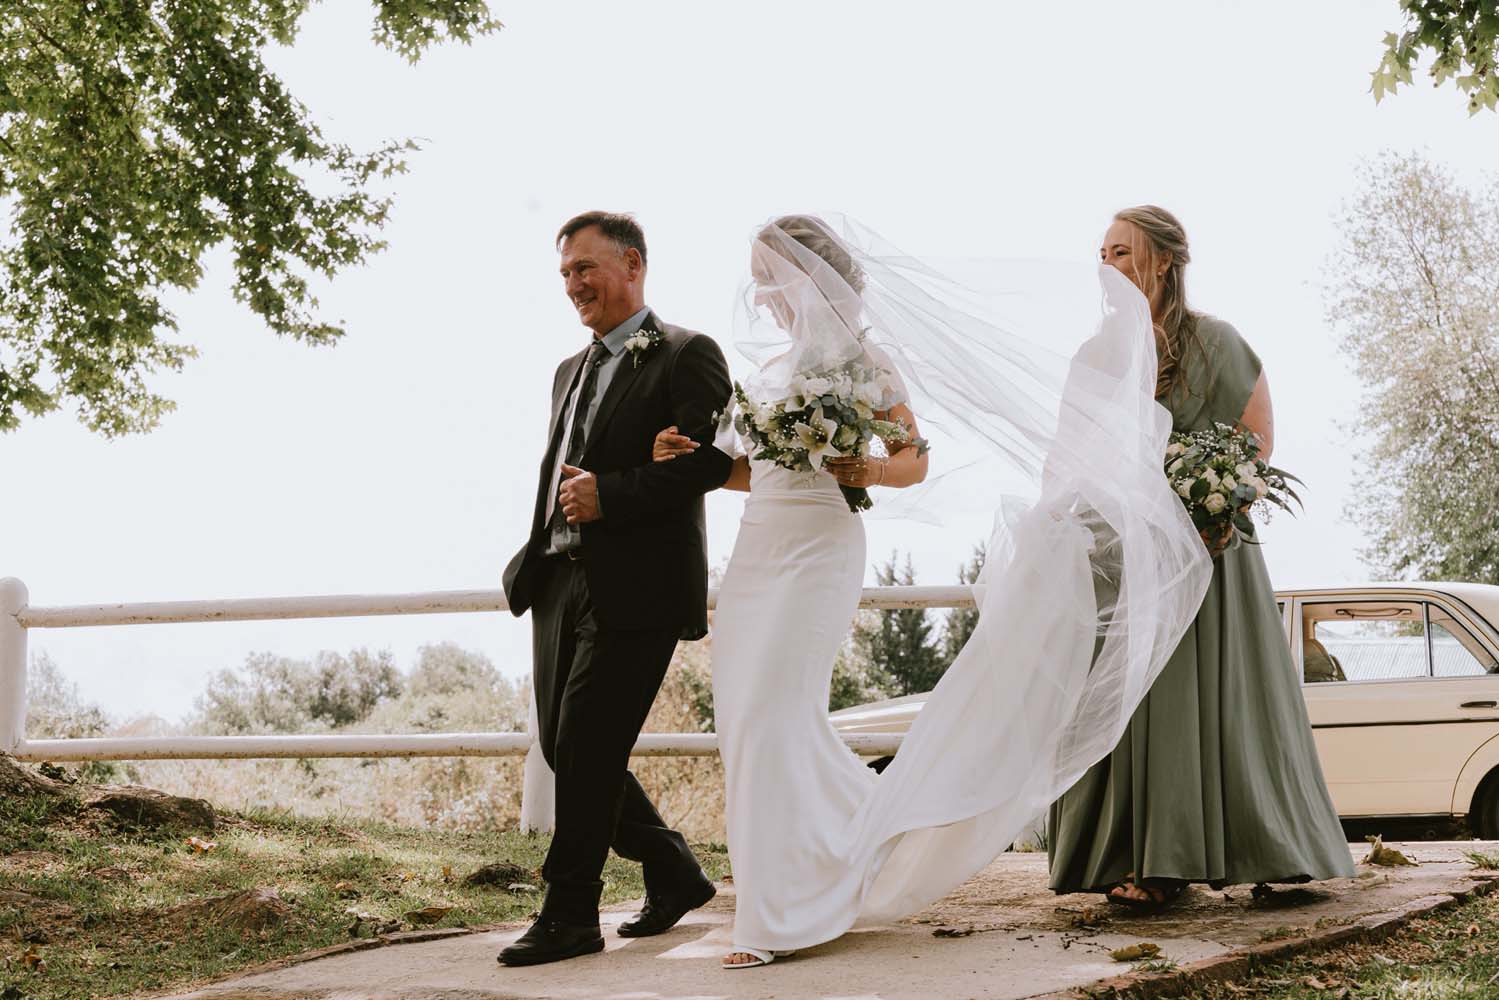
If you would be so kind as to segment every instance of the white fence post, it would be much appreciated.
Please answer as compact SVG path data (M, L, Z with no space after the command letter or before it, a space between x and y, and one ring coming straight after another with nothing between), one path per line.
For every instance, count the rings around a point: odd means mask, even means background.
M19 578L0 578L0 752L15 753L25 736L27 656L27 631L17 619L17 614L28 605L28 590Z
M535 691L533 686L530 700L528 728L531 744L525 757L520 828L523 833L552 833L555 823L555 785L554 774L546 762L539 743L539 725Z

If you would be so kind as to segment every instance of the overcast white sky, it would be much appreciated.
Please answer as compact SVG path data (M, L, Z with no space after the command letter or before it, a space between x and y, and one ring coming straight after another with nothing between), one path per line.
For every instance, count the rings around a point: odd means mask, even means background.
M334 350L278 341L229 298L227 258L215 255L202 288L174 299L183 330L203 357L163 384L181 407L152 435L112 442L90 436L67 414L33 422L0 440L0 574L23 578L35 604L491 587L527 528L553 367L586 337L560 288L551 236L571 213L597 207L637 212L651 244L650 302L667 320L713 333L727 346L733 298L750 229L772 213L802 209L846 211L918 255L1091 259L1113 210L1145 200L1165 204L1183 218L1193 242L1193 304L1232 321L1262 354L1277 402L1277 461L1308 481L1307 514L1268 528L1266 554L1277 586L1361 578L1358 532L1341 517L1351 478L1347 431L1358 393L1320 304L1319 271L1336 238L1331 216L1353 190L1355 165L1383 149L1420 150L1474 182L1499 156L1499 116L1468 118L1462 97L1424 82L1376 108L1366 90L1383 33L1399 25L1395 1L1107 3L1025 4L761 1L751 4L495 1L508 30L474 46L439 49L414 68L370 43L370 5L340 2L315 8L297 45L272 60L332 136L365 147L391 137L420 136L425 147L397 183L389 252L322 292L328 315L347 320L349 336ZM299 656L360 645L392 648L405 666L421 643L449 639L487 653L511 676L529 671L528 623L488 615L37 631L31 640L113 714L184 714L207 674L260 649ZM947 583L979 533L870 521L870 553L915 548L920 582ZM712 557L721 562L732 546L740 496L710 498Z

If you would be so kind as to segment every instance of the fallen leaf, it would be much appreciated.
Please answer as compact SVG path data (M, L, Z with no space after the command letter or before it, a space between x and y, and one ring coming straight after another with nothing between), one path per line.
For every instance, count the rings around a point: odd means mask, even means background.
M450 882L453 877L453 870L451 865L444 865L442 868L442 877L445 882Z
M1480 933L1480 927L1476 924L1470 924L1466 929L1466 933L1468 937L1477 937Z
M1129 946L1110 952L1110 957L1114 960L1120 962L1130 962L1159 957L1161 949L1159 945L1148 942L1142 942L1137 944Z
M192 836L187 839L185 843L192 849L194 853L204 854L214 850L217 846L216 842L205 840L196 836Z
M940 938L959 938L972 935L975 931L974 927L971 925L965 928L949 927L939 927L933 931L933 936Z
M539 891L538 887L532 884L526 883L513 883L507 886L507 891L514 892L535 892Z
M41 973L46 971L46 963L34 947L28 947L26 951L22 954L20 960L24 969L34 973Z
M455 908L450 906L433 905L404 913L405 918L413 923L430 924L437 922Z
M1418 864L1406 856L1401 852L1383 845L1382 836L1376 835L1364 838L1372 845L1371 853L1364 859L1363 863L1388 867L1399 866L1414 866Z

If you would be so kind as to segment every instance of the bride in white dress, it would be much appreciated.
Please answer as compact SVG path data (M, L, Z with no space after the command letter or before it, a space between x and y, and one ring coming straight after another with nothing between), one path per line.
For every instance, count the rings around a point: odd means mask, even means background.
M714 444L738 455L727 487L750 491L713 620L712 674L716 725L725 774L728 845L737 894L733 946L724 968L745 969L838 937L857 924L897 920L943 896L1002 852L1024 825L1109 750L1195 612L1208 581L1205 549L1161 473L1170 417L1154 403L1155 357L1148 306L1131 284L1104 276L1105 310L1096 333L1073 358L1050 354L990 319L975 297L850 223L790 215L767 224L754 237L742 350L762 367L744 385L752 404L792 395L799 373L857 360L888 372L887 416L916 428L912 407L939 418L943 442L983 453L984 460L911 492L923 506L978 487L998 512L987 568L975 590L980 625L931 696L891 766L879 776L844 745L827 719L832 667L860 600L866 559L864 527L838 487L913 487L927 477L926 449L891 440L883 457L835 459L819 474L798 473L747 456L731 430ZM655 456L666 461L692 444L664 431Z

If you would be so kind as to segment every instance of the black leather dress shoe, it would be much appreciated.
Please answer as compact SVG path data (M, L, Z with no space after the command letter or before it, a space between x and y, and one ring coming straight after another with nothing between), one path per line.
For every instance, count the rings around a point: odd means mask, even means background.
M716 890L711 882L704 877L699 884L672 894L648 894L641 912L633 920L620 924L618 934L623 937L644 937L658 935L670 929L688 912L704 905L716 895Z
M527 966L549 963L604 951L605 944L597 924L587 925L568 924L557 920L543 918L538 920L514 944L502 950L497 960L505 966Z

